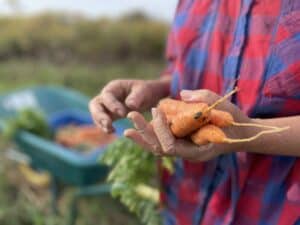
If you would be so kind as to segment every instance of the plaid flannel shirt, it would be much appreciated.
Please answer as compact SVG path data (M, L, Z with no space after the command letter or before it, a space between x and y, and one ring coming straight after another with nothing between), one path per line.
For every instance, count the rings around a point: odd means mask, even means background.
M294 115L300 115L300 0L180 0L178 5L168 39L166 54L169 63L165 73L172 76L171 94L175 98L179 98L179 92L183 89L209 89L221 95L238 86L239 91L232 100L244 112L251 117L269 118ZM162 187L161 200L165 207L163 211L165 225L300 225L300 160L295 157L276 156L247 153L241 151L233 154L223 155L207 162L193 163L180 159L176 161L176 172L171 175L166 171L162 171Z

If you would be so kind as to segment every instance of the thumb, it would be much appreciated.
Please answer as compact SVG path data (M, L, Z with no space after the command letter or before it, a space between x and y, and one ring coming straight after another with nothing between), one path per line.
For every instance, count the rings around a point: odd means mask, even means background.
M191 101L196 100L195 97L195 91L189 90L182 90L180 93L181 99L184 101Z
M180 95L182 100L186 102L204 102L208 104L212 104L216 102L216 101L222 97L219 96L214 92L207 90L201 89L199 90L185 90L181 91Z
M126 106L130 108L131 109L139 109L141 107L146 95L144 85L134 85L131 90L131 91L127 97L125 101Z

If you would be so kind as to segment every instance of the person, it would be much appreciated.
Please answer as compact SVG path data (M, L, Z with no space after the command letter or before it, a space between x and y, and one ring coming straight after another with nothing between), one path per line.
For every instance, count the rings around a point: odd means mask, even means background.
M125 135L155 154L176 156L175 173L170 175L167 171L162 171L162 190L161 199L165 206L164 214L164 223L168 225L257 225L261 224L280 225L300 225L300 137L300 0L204 0L200 1L190 0L180 0L178 4L166 47L167 67L159 79L147 81L139 80L116 80L109 83L90 103L90 110L96 124L108 132L112 131L112 120L127 115L134 123L136 129L126 130ZM240 144L210 144L199 147L187 141L174 138L167 125L165 117L155 106L160 99L169 96L189 102L206 102L210 104L237 86L239 91L229 100L222 103L218 108L231 112L236 121L283 127L290 126L289 130L280 133L265 135L252 142ZM258 132L257 128L233 127L224 130L230 137L241 138L249 137ZM153 126L150 126L139 112L152 109Z

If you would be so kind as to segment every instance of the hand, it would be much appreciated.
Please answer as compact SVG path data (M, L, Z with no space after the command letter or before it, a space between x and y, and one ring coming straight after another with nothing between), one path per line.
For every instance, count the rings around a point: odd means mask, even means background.
M155 105L160 99L168 95L169 91L169 87L170 79L166 77L165 79L149 81L139 80L116 80L112 81L105 86L99 95L95 97L90 101L89 108L93 119L96 125L103 129L106 132L112 132L113 128L112 124L113 120L126 116L127 113L132 110L143 111L148 109Z
M136 112L131 112L128 116L133 122L136 129L130 129L125 131L125 136L126 136L150 151L157 155L177 156L188 160L197 161L206 161L214 158L222 154L229 153L246 147L245 143L241 144L215 144L211 143L207 145L199 146L192 143L191 141L183 139L176 139L172 134L167 123L165 115L158 109L153 109L152 112L153 120L151 124L146 121L140 113ZM200 90L196 91L184 91L180 93L183 101L190 102L204 102L211 104L221 97L211 91L205 90ZM228 101L225 101L216 108L230 112L234 117L236 121L245 123L252 122L250 118L249 118L234 105ZM228 137L235 138L243 138L253 134L253 128L237 127L230 127L223 129Z

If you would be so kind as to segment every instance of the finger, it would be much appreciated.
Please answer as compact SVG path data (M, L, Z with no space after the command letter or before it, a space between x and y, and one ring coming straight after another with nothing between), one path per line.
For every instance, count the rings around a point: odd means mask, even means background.
M137 130L133 129L128 129L124 131L124 136L131 139L132 140L139 145L144 149L150 151L151 151L151 145L148 144L143 138Z
M176 139L175 138L171 132L166 118L164 114L159 109L153 108L152 111L153 120L152 121L154 131L161 145L164 154L171 155L175 155L176 153L176 148L175 143Z
M114 131L114 129L112 125L112 119L103 107L98 101L96 98L92 100L89 105L89 109L92 116L92 118L95 124L104 131L108 133Z
M183 158L187 159L191 161L206 161L214 158L220 155L219 150L219 149L216 145L211 143L206 145L200 146L198 146L189 141L180 139L182 140L176 140L176 145L177 155Z
M132 112L128 114L128 118L132 120L135 127L139 133L147 143L151 146L151 150L156 154L161 154L162 152L160 144L153 129L152 125L148 123L140 113L136 112Z
M107 91L103 91L101 95L100 96L100 100L103 106L105 106L106 109L112 113L119 116L119 117L123 117L125 116L127 111L125 107L111 92Z
M213 104L216 101L221 98L220 96L213 92L209 90L203 89L199 89L201 90L194 90L196 91L190 90L182 90L180 94L183 101L190 102L205 102L209 104Z
M158 109L153 109L153 127L156 134L160 142L164 154L169 155L174 155L193 161L206 161L215 157L221 152L220 145L218 147L213 144L204 145L199 147L190 141L183 140L183 139L179 140L174 137L170 130L165 117L163 113Z
M186 90L182 91L180 94L183 101L188 102L204 102L210 105L214 104L215 103L222 98L224 97L219 95L209 90L205 89L201 89L201 90L190 91ZM215 108L217 109L229 111L231 112L233 108L233 104L229 101L228 100L229 98L222 100Z
M131 109L137 110L142 106L145 94L145 89L143 85L136 85L134 86L133 86L131 91L127 98L126 97L125 104Z

